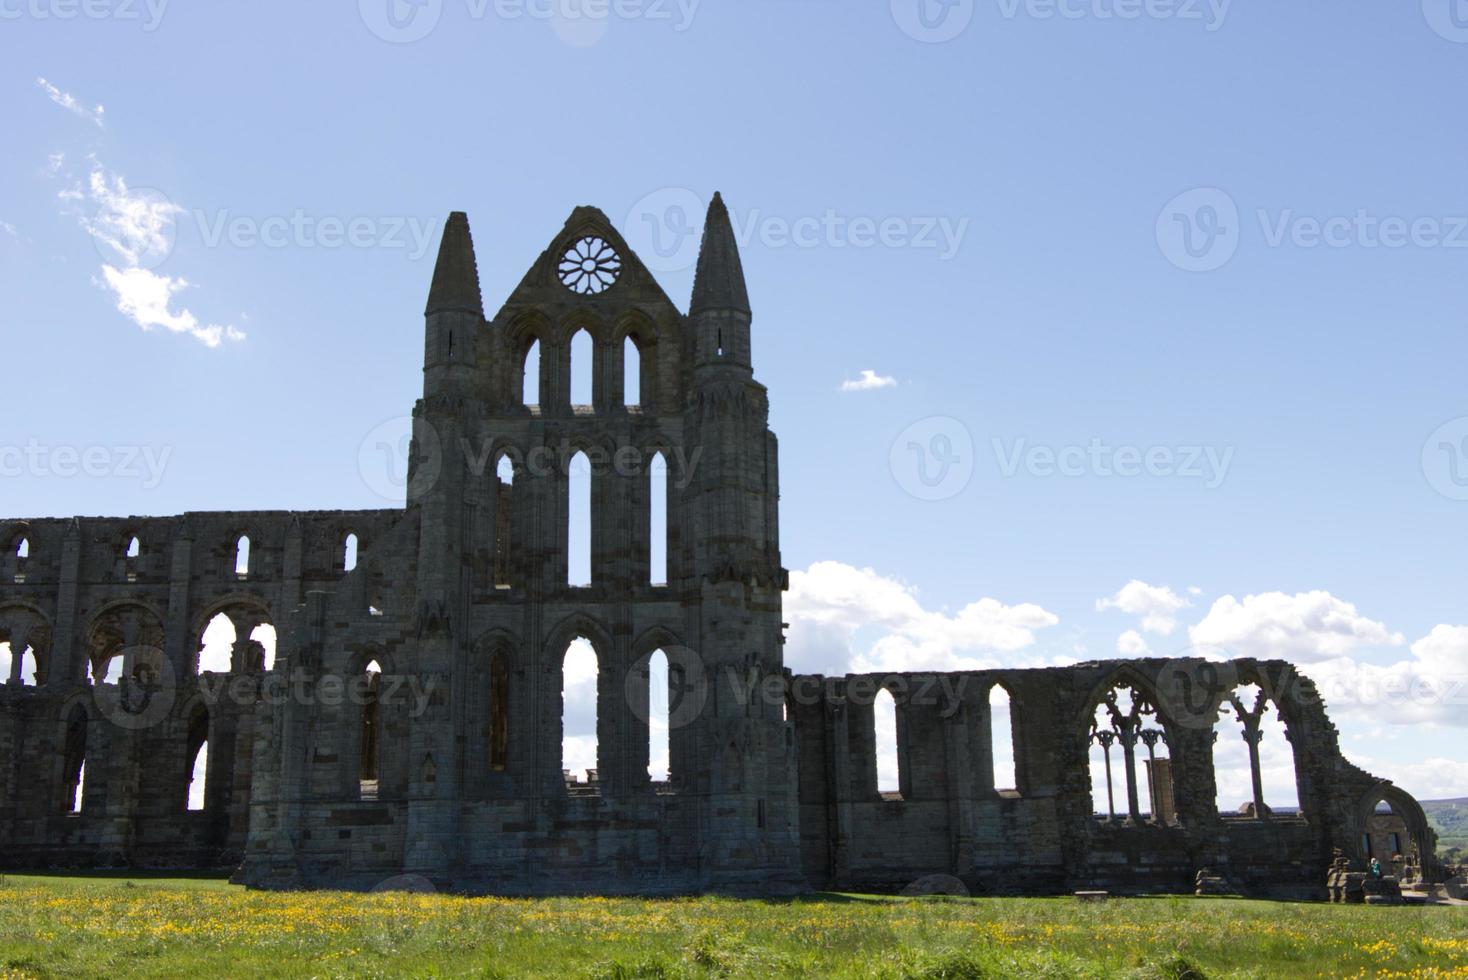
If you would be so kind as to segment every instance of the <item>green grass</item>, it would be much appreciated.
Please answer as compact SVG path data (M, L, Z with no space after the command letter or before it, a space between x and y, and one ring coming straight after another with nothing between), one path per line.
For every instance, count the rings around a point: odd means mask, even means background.
M217 880L11 876L0 879L0 977L388 977L578 977L599 980L748 977L859 977L928 980L1016 977L1188 980L1219 977L1379 976L1468 977L1468 909L1339 907L1220 899L1156 898L1081 904L1072 899L905 899L828 895L793 901L578 899L516 900L431 896L248 892Z

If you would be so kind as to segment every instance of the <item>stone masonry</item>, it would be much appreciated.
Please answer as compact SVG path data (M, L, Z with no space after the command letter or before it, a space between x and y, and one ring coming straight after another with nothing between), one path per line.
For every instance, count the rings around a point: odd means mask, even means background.
M979 893L1044 893L1081 888L1191 892L1201 868L1250 893L1322 897L1334 848L1362 860L1366 828L1381 802L1389 803L1431 869L1435 841L1415 800L1345 761L1314 686L1282 662L1120 661L1044 670L822 678L784 669L777 440L768 427L768 391L753 378L750 306L729 214L717 195L708 215L689 312L681 314L600 211L579 207L495 316L485 318L467 217L455 212L446 225L426 308L423 398L415 406L405 505L375 512L192 513L172 518L82 518L0 521L0 644L9 643L13 669L0 688L0 861L7 868L231 869L252 887L370 887L405 872L466 893L787 893L817 888L899 891L924 875L952 875ZM1296 765L1300 812L1271 813L1258 791L1244 814L1217 812L1213 763L1215 723L1237 702L1244 738L1257 748L1259 716L1231 692L1253 684L1286 727ZM598 760L593 782L561 770L566 649L580 638L596 651ZM591 469L590 584L568 585L569 480L577 462ZM651 657L661 651L668 668L669 778L650 779ZM899 792L878 792L873 701L880 690L896 701ZM991 692L1010 696L1015 787L996 786ZM203 630L223 614L237 635L229 672L199 671ZM593 342L591 403L571 404L571 339L584 330ZM666 575L652 568L652 480L666 480ZM1092 764L1101 751L1114 778L1107 801L1092 799ZM202 809L188 807L193 762L208 745ZM251 633L264 623L279 631L274 663ZM623 391L627 351L638 358L640 391ZM539 363L535 404L527 404L526 363Z

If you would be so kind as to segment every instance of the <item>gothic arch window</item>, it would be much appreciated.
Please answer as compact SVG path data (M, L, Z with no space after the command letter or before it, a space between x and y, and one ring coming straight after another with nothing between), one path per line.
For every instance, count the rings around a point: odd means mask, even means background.
M670 674L668 654L659 649L652 652L648 661L649 695L648 707L649 749L648 775L653 784L669 784L671 780L671 754L670 733L673 678Z
M381 680L382 670L377 661L373 660L364 667L356 689L360 692L359 748L357 773L359 797L364 800L378 799L380 794L382 730Z
M207 777L209 761L209 744L210 718L207 709L200 705L193 711L188 728L185 757L187 779L186 788L186 810L190 812L202 812L208 808Z
M1300 810L1293 746L1275 703L1258 684L1246 684L1235 689L1221 700L1214 732L1213 762L1218 809L1221 814L1263 819L1275 815L1296 814Z
M989 690L991 756L993 764L993 788L1000 792L1018 792L1014 707L1012 697L1002 684L996 684Z
M586 328L577 330L572 337L569 348L570 368L570 403L574 406L592 406L594 399L595 345L591 334Z
M892 693L884 688L878 691L873 701L874 760L878 793L885 799L902 799L901 786L902 781L900 743L897 706Z
M508 589L512 587L511 575L512 563L512 535L515 494L514 489L515 467L508 454L500 453L495 467L496 497L493 558L493 586L498 589Z
M31 548L29 539L22 535L14 544L11 557L13 567L11 575L16 584L24 584L26 570L29 563Z
M539 405L541 398L540 385L542 348L538 339L532 339L524 354L521 366L521 404L527 407Z
M593 580L592 560L593 524L593 472L586 452L577 452L571 460L567 470L568 496L567 555L567 585L574 587L589 586Z
M510 675L508 657L504 651L499 651L492 657L490 666L489 753L489 768L493 771L506 771L509 765L509 722L510 702L509 691Z
M1128 826L1146 823L1171 824L1176 822L1175 796L1166 725L1151 697L1135 685L1124 681L1110 687L1095 706L1089 729L1093 810L1109 822L1120 821Z
M669 513L669 470L666 456L660 451L652 456L648 469L649 528L649 579L651 585L665 585L669 580L668 567Z
M562 663L562 771L568 792L575 796L599 792L599 745L598 732L599 710L599 662L595 649L586 637L576 637L567 647Z
M13 638L0 643L0 683L12 683L24 686L35 686L38 682L38 658L36 648L23 644Z
M354 533L347 533L343 543L343 572L351 572L357 567L359 542L358 536Z
M132 535L127 540L123 553L123 560L125 576L129 582L136 581L138 576L138 566L142 550L140 539L136 535Z
M633 408L642 404L642 367L641 362L642 352L635 338L629 334L623 342L623 367L624 371L623 404Z
M67 718L63 748L62 813L78 814L83 811L86 794L85 790L89 719L84 707L79 704L73 706Z
M241 579L248 577L251 567L251 541L248 535L243 535L238 538L235 546L234 559L234 571L237 577Z

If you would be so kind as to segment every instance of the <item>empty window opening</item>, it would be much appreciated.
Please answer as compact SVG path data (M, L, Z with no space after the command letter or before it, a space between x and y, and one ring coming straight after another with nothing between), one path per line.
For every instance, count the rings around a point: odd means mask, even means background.
M716 356L721 357L724 355L724 349L722 337L722 331L721 327L718 331L718 341L717 345Z
M199 710L191 720L188 738L186 759L188 767L187 801L186 809L191 812L201 812L206 809L207 795L207 781L209 746L209 717L207 711Z
M878 792L888 798L901 798L896 702L891 693L884 688L876 696L873 703L875 743L875 760Z
M125 557L130 560L137 559L140 555L140 540L135 536L130 539L126 550Z
M587 639L578 637L569 644L563 662L562 699L562 769L568 790L585 792L598 788L598 660L595 650Z
M97 662L89 664L89 680L94 684L119 684L123 675L124 658L120 650Z
M586 453L579 452L572 458L568 471L568 523L567 584L574 587L591 585L592 579L592 471Z
M1262 819L1274 814L1296 814L1300 811L1293 748L1275 705L1258 685L1251 684L1237 688L1220 704L1213 751L1217 807L1221 813Z
M251 550L251 544L249 536L241 536L236 544L234 569L236 574L241 577L247 576L250 572Z
M27 538L22 537L17 544L15 554L18 559L24 560L29 558L30 554L30 545Z
M266 623L254 627L249 638L259 643L264 648L263 669L269 671L274 669L277 641L277 632L273 625Z
M572 339L570 347L571 388L570 390L571 404L577 406L590 406L593 402L593 386L594 346L590 333L584 329L576 332Z
M650 533L649 545L650 581L654 586L668 583L668 461L662 452L653 455L649 469Z
M1012 700L1007 690L1001 685L995 685L990 691L989 699L991 723L991 748L994 774L993 787L1001 791L1014 791L1017 787Z
M540 403L541 344L536 340L531 343L526 353L522 370L522 403L526 406L536 406Z
M27 646L17 656L14 652L13 641L0 642L0 683L17 683L24 686L33 686L37 684L37 656L34 648Z
M343 563L344 571L351 572L356 568L358 560L358 536L354 533L350 533L345 537Z
M624 404L628 406L637 406L642 403L641 388L641 352L633 338L629 336L624 343Z
M494 536L493 574L495 588L506 589L511 588L511 543L513 502L514 466L508 455L501 455L496 466L496 502Z
M493 656L490 673L490 705L489 760L491 771L505 771L508 767L509 719L509 672L507 658L503 652Z
M235 627L229 617L222 612L211 618L202 635L198 661L198 672L229 673L232 667L237 636Z
M63 792L62 809L64 813L81 814L85 796L85 772L88 735L88 717L84 708L78 705L73 708L68 720L63 755Z
M649 707L648 714L649 736L649 778L656 783L666 783L670 781L670 726L671 710L676 694L671 687L673 679L670 675L668 656L663 650L656 650L649 659Z
M380 694L381 690L381 666L374 660L364 667L365 682L359 688L362 698L359 761L359 794L362 799L375 799L379 797L380 781L381 714Z

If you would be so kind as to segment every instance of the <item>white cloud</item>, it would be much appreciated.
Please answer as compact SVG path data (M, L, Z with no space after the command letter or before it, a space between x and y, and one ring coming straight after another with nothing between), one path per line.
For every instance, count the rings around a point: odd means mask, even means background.
M189 286L186 280L163 275L138 267L121 269L104 263L102 270L105 284L115 295L118 310L147 331L159 326L175 333L187 333L212 348L219 347L224 340L237 342L245 339L246 335L231 325L201 325L197 317L186 308L173 312L170 307L173 295Z
M1129 630L1122 633L1117 639L1117 651L1124 656L1138 657L1150 655L1151 651L1146 641L1141 634L1134 630Z
M104 107L100 104L90 109L69 93L62 91L42 77L37 77L36 82L38 87L42 89L54 103L81 118L92 122L99 128L103 128Z
M844 380L839 388L841 392L854 392L875 390L897 386L897 380L890 376L879 375L873 370L863 370L860 377L855 380Z
M1097 600L1095 608L1099 611L1114 609L1139 617L1142 631L1168 636L1173 632L1177 624L1177 612L1191 605L1189 601L1179 596L1168 586L1154 586L1135 579L1126 584L1114 596Z
M94 166L88 178L87 195L97 208L93 214L82 217L83 227L103 246L114 252L128 265L156 265L167 257L173 246L175 216L184 210L160 194L149 190L133 191L120 175L109 174L100 166Z
M1354 606L1320 590L1291 596L1278 592L1247 596L1241 601L1230 595L1217 599L1203 620L1188 630L1193 646L1223 648L1233 656L1286 659L1296 662L1317 662L1350 655L1365 647L1403 644L1402 634L1390 632L1383 624L1360 615Z
M160 327L172 333L189 335L212 349L246 339L245 333L231 324L203 323L188 307L174 309L174 297L191 285L186 279L152 271L170 255L174 244L176 216L183 210L158 192L131 188L121 175L111 173L94 160L86 182L60 192L59 197L77 208L78 223L90 234L103 254L113 256L113 261L103 261L99 283L112 293L118 310L147 332ZM79 211L84 203L92 206L89 212Z
M1437 625L1428 635L1411 644L1412 659L1384 665L1356 661L1343 656L1312 665L1308 672L1333 715L1349 715L1380 724L1468 726L1468 626Z
M1034 645L1036 631L1055 625L1059 618L1035 604L1007 605L991 598L979 599L952 615L923 608L913 588L869 569L829 561L813 563L805 572L794 571L784 609L791 625L787 661L795 671L835 673L878 671L981 669L998 665L997 654L1013 653Z
M2 231L7 235L12 238L18 239L18 233L16 227L8 221L0 220L0 231Z

